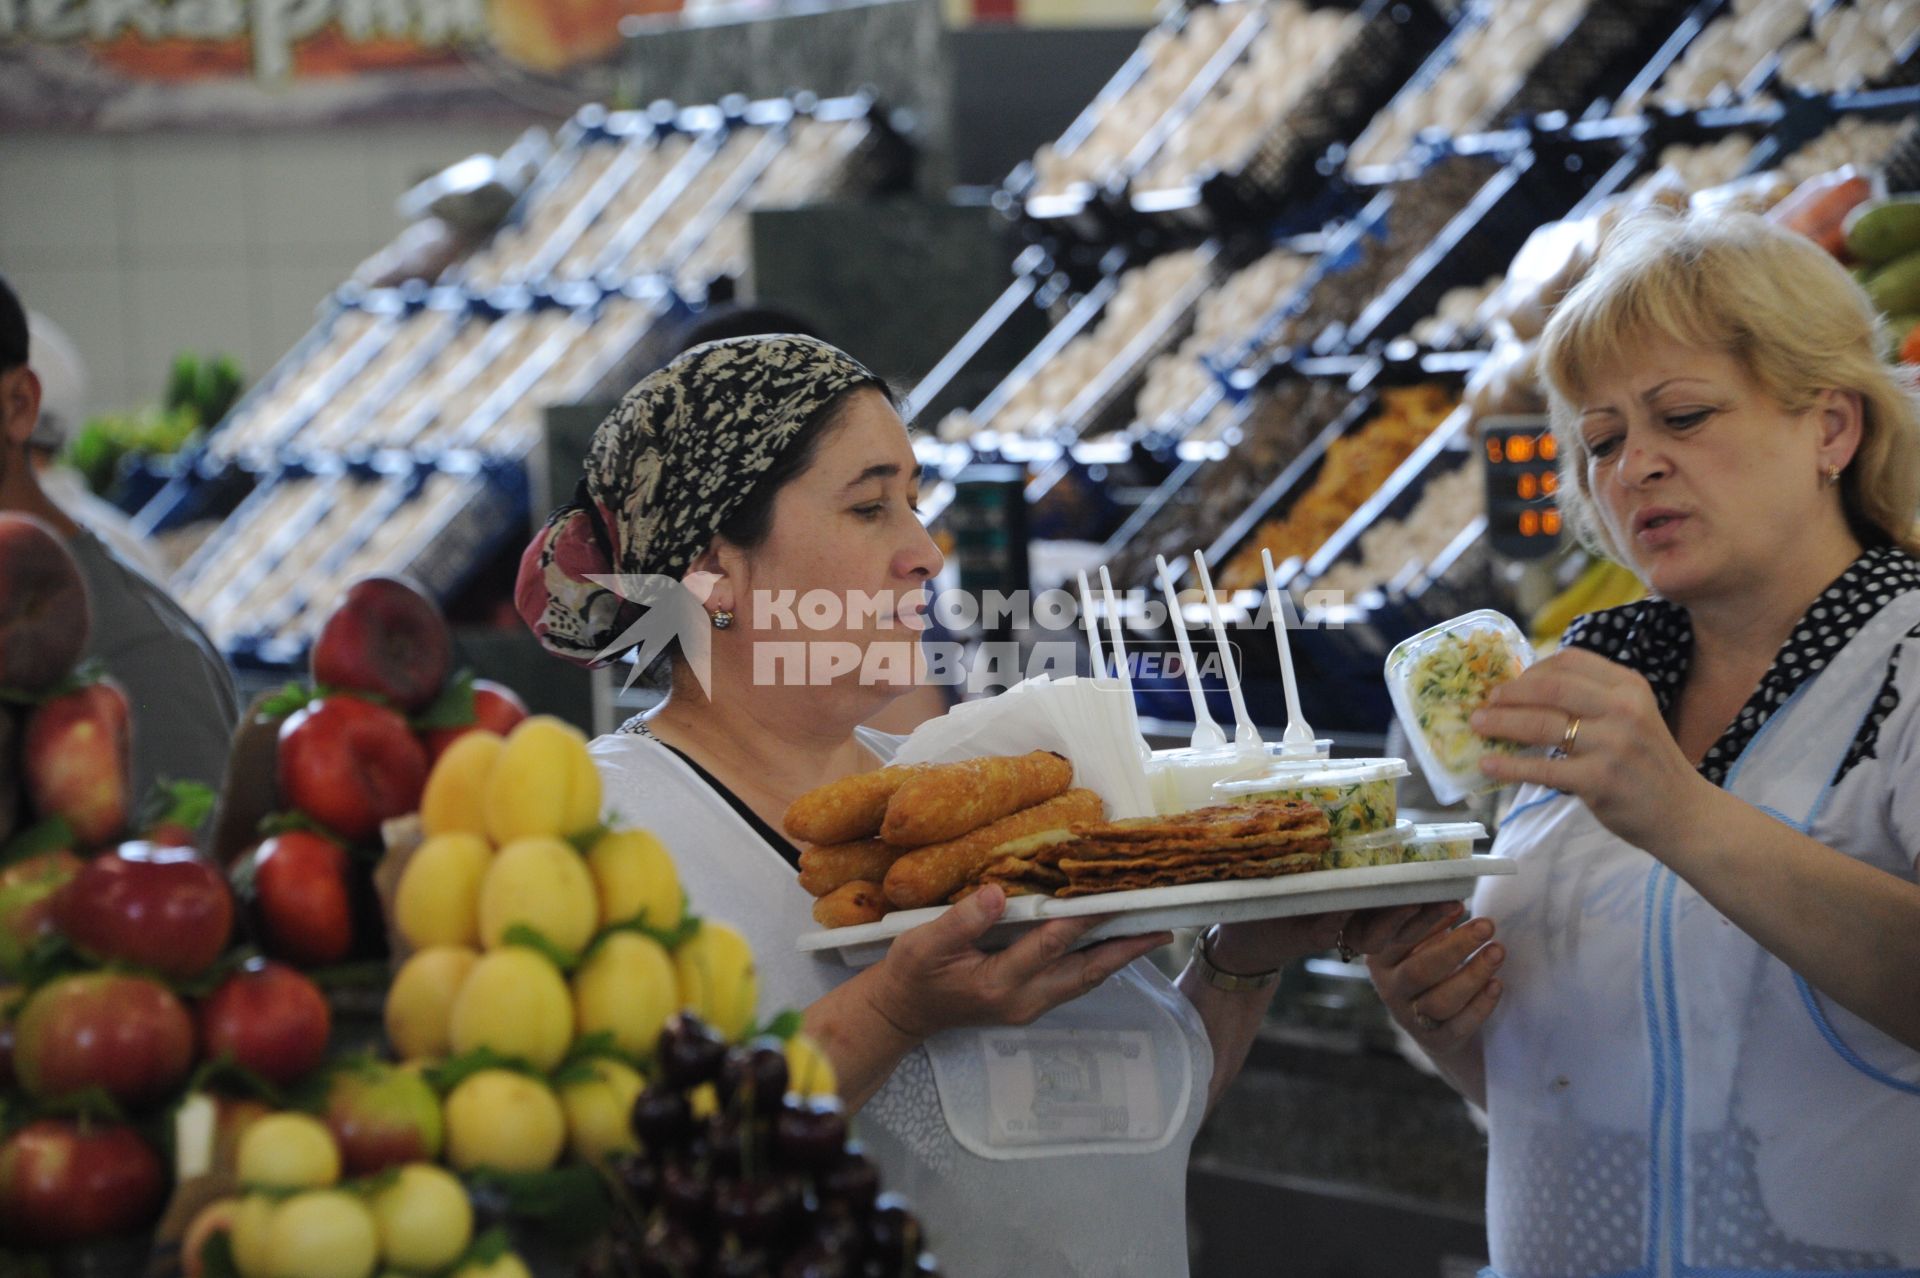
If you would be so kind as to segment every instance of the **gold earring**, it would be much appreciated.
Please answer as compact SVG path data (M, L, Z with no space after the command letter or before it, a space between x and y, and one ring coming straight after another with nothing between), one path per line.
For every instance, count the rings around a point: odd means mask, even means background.
M729 628L734 622L734 614L731 610L720 609L711 614L711 621L714 628L722 630Z
M1824 475L1827 486L1832 486L1838 483L1841 473L1841 467L1836 464L1834 465L1829 465L1825 471Z

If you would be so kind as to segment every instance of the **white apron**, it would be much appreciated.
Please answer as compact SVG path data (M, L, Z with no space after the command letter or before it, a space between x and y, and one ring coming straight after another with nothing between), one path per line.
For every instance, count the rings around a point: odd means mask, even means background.
M1518 876L1482 880L1474 911L1495 920L1507 951L1502 1005L1485 1030L1490 1132L1488 1215L1493 1278L1738 1278L1747 1274L1823 1278L1839 1274L1920 1277L1920 1055L1823 998L1651 856L1610 834L1577 799L1530 785L1499 832L1494 852L1524 861ZM1895 598L1765 724L1729 772L1726 789L1804 833L1813 824L1881 684L1891 646L1920 619L1920 591ZM1907 855L1890 846L1857 857L1902 878L1913 872Z
M965 1278L1181 1278L1187 1273L1185 1174L1212 1070L1211 1044L1195 1009L1149 962L1140 959L1085 997L1051 1011L1030 1026L944 1031L910 1054L853 1121L854 1131L881 1168L883 1188L905 1194L923 1220L944 1272ZM760 1014L807 1006L853 973L835 957L802 955L794 949L798 935L817 929L793 869L679 757L653 739L617 734L591 743L611 812L655 832L673 855L695 912L734 925L750 940L760 972ZM860 731L862 741L886 759L899 739Z

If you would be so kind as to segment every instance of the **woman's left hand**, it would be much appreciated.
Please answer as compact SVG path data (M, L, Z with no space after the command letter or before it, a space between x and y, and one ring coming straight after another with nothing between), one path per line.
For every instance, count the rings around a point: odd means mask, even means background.
M1645 850L1672 839L1713 805L1701 802L1702 792L1713 790L1683 755L1664 720L1649 684L1642 676L1597 654L1570 648L1554 654L1493 691L1484 707L1471 717L1471 727L1482 736L1552 749L1547 758L1488 754L1480 761L1483 774L1505 783L1534 782L1578 797L1611 832Z

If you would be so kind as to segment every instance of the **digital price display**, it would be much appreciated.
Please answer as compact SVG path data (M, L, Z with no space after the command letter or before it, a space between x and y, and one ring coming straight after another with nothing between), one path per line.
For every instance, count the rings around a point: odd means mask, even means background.
M1559 549L1563 522L1557 501L1557 444L1543 417L1505 417L1489 419L1482 427L1488 530L1491 544L1498 553L1514 559L1542 558Z

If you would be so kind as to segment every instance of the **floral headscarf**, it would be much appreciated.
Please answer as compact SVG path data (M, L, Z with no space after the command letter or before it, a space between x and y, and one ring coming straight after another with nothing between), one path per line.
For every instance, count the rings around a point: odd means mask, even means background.
M781 335L727 339L695 347L638 383L597 429L574 501L555 510L522 556L515 593L516 607L545 647L566 659L593 666L615 657L607 648L639 617L643 609L588 577L650 575L678 580L750 494L759 480L821 410L842 394L863 386L884 387L880 378L839 349L812 337Z

